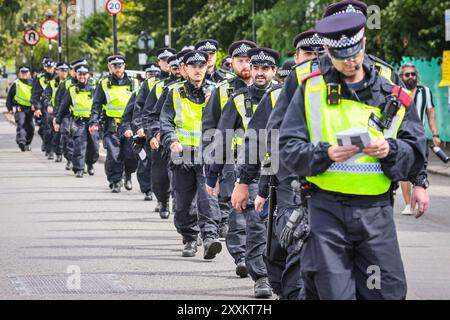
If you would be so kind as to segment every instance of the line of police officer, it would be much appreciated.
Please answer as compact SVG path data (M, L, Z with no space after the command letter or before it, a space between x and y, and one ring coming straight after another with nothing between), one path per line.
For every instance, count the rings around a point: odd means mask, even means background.
M397 180L410 180L417 187L416 196L423 208L427 185L425 154L425 137L412 102L390 65L365 52L366 3L355 0L344 0L329 6L314 30L303 31L294 39L295 65L287 63L277 71L278 52L246 40L235 41L228 49L234 74L216 68L217 40L206 39L177 53L173 48L161 48L157 53L159 68L153 66L147 70L148 77L141 85L125 73L125 57L117 54L108 58L109 75L96 83L90 79L87 61L78 60L71 65L76 75L68 84L65 64L58 64L58 78L53 75L53 61L44 60L44 72L35 79L32 89L27 67L22 67L8 97L8 109L16 105L17 142L22 151L28 150L34 132L32 117L42 117L46 123L42 129L43 149L50 157L54 151L60 161L62 152L72 164L76 177L82 177L86 163L89 174L94 174L93 165L98 159L98 129L104 125L104 146L107 151L105 169L111 192L120 193L124 178L126 190L132 190L131 174L137 170L139 183L146 200L151 200L154 192L158 202L157 209L162 219L167 219L173 210L175 226L183 241L182 257L195 257L199 244L204 246L203 259L213 259L223 249L219 237L225 238L227 248L236 263L236 274L241 277L252 276L256 298L269 298L274 293L282 299L405 299L406 283L392 214L393 194ZM338 144L336 134L352 127L365 127L373 141L363 149ZM61 142L64 119L68 119L73 148ZM370 270L379 270L379 278L370 286ZM299 193L295 184L300 176L302 182ZM168 203L172 195L173 205L171 210Z

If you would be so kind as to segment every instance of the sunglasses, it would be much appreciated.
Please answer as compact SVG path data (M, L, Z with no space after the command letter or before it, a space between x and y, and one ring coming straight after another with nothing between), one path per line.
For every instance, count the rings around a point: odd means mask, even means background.
M405 73L402 75L406 78L412 77L416 77L418 75L414 72L408 72L406 73Z

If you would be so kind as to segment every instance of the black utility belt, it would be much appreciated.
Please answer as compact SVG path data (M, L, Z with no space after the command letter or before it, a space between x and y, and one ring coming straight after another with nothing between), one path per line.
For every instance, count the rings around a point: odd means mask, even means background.
M392 189L389 189L386 193L379 195L352 195L344 194L336 192L328 191L321 189L312 183L312 199L321 200L327 200L331 201L338 202L345 206L363 206L372 207L392 205Z

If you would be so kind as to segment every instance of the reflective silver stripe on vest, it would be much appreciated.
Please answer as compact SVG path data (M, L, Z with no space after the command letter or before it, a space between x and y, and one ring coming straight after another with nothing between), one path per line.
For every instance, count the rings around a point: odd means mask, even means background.
M183 113L181 99L179 94L178 93L175 99L175 108L176 114L175 121L177 125L178 129L177 127L178 132L180 132L182 127L182 111ZM174 89L173 94L176 92L174 91L179 89L178 88L176 89Z
M228 86L226 82L225 84L221 85L219 89L220 91L220 99L221 109L223 108L226 103L226 101L222 101L223 98L225 100L228 96L227 90Z
M236 106L237 107L242 118L242 120L244 124L245 132L247 129L249 121L250 123L251 118L245 117L246 112L245 107L244 94L240 94L234 98Z
M326 172L352 173L365 174L383 174L383 171L380 163L375 163L371 164L367 163L362 164L354 163L333 163Z
M310 126L312 134L311 141L316 146L322 139L322 134L321 111L321 90L316 90L316 88L311 88L312 87L320 86L322 78L321 76L317 76L310 78L310 93L309 99L310 105Z
M201 136L201 132L194 132L188 131L181 129L177 129L178 133L183 136L184 136L200 137Z
M120 111L125 109L126 108L116 107L112 107L111 104L111 99L109 94L109 90L108 86L103 87L104 91L107 102L107 110L114 111Z
M309 69L310 67L311 62L307 61L309 62L304 63L297 67L297 69L298 67L300 72L301 72ZM300 79L302 83L309 74L309 72L305 73L304 73L300 75Z
M76 90L70 90L70 94L72 99L72 104L74 108L74 112L89 112L92 110L90 109L83 109L78 107L78 104L76 98L76 92L73 92Z
M272 93L274 97L274 103L275 101L275 104L278 99L281 93L281 88L279 89L277 89L272 92Z

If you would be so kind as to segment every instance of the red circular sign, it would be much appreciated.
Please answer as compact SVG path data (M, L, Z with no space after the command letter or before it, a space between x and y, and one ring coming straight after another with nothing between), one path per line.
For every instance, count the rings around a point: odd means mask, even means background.
M116 15L122 12L123 8L123 4L121 0L108 0L106 3L106 11L112 15Z
M36 30L32 29L28 29L30 30L26 30L24 34L23 39L26 45L31 46L35 46L38 42L39 44L40 36L40 35Z

